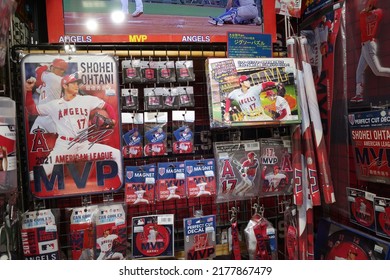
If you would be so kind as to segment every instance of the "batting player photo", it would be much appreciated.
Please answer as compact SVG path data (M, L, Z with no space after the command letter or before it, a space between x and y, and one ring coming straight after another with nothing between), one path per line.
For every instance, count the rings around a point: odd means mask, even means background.
M277 83L270 81L251 86L251 83L248 76L242 74L239 78L240 89L235 89L229 93L226 99L225 113L224 116L225 122L230 123L230 109L231 101L237 102L241 110L244 115L243 121L258 121L271 120L273 119L265 114L263 109L260 97L260 93L266 89L271 87L275 87Z
M249 152L247 155L247 159L241 164L240 171L241 176L242 180L237 186L234 191L234 193L238 195L242 195L246 193L246 191L253 187L254 185L254 180L256 176L258 167L259 166L259 162L254 152Z
M47 163L42 164L47 176L52 174L54 164L56 163L56 159L67 155L71 156L76 155L90 155L96 153L106 153L114 160L121 160L121 154L119 150L104 144L89 142L87 137L90 114L93 109L105 109L115 125L116 121L116 116L114 108L103 100L95 96L88 95L82 96L78 94L81 81L74 74L63 77L61 81L62 89L62 97L47 103L35 105L32 97L31 86L26 84L26 103L27 111L32 115L49 116L55 125L58 136L56 140L55 145L49 155ZM118 171L119 177L122 181L122 167L118 164ZM30 174L30 180L33 180L33 174Z
M359 14L359 23L361 38L361 52L356 72L356 87L355 96L351 98L350 102L355 102L355 103L364 101L363 95L364 91L364 74L368 65L376 76L390 77L390 68L382 66L377 55L377 44L376 40L379 24L383 17L383 10L376 7L377 0L367 0L365 7Z

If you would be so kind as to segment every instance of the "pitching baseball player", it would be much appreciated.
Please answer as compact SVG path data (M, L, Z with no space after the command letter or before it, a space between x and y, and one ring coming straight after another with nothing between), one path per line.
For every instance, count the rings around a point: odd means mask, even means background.
M103 236L97 239L96 242L97 249L100 249L100 253L97 259L99 260L118 259L123 260L124 258L123 254L119 252L116 252L112 251L113 244L115 240L119 238L119 236L115 234L110 234L110 229L106 229L103 233Z
M207 185L206 179L202 177L203 178L200 178L196 184L196 185L199 189L199 191L197 195L196 196L198 197L204 195L211 195L211 193L205 189Z
M37 104L45 104L53 100L61 98L61 81L68 67L68 63L62 59L57 58L52 61L49 67L46 65L39 66L36 70L36 82L35 80L36 91L39 95ZM32 126L30 131L32 132L39 127L40 129L44 129L46 133L57 133L55 125L52 120L49 116L37 116Z
M253 187L254 185L254 180L256 176L259 163L258 159L255 157L255 153L250 151L247 155L247 159L241 164L240 172L242 180L236 187L233 192L233 194L238 195L244 195L246 191Z
M90 112L95 109L105 109L115 125L115 120L116 116L114 108L103 100L97 97L88 95L82 96L78 94L80 80L74 75L68 75L62 78L61 83L63 90L63 97L44 104L35 105L32 96L31 87L26 87L26 106L29 113L35 115L50 116L55 125L58 136L56 140L55 145L48 157L52 159L51 163L43 164L46 175L50 175L57 156L80 154L89 154L106 152L112 154L112 159L117 161L121 160L121 154L119 150L104 144L92 143L87 140L88 136L88 124L90 116ZM122 165L118 164L118 171L119 177L122 181Z
M264 90L270 87L276 86L278 84L271 81L252 86L249 80L249 77L245 75L239 77L239 82L241 87L230 92L226 99L226 102L224 118L226 123L230 123L230 114L229 114L231 99L237 102L241 110L244 115L243 121L258 121L271 120L273 119L265 114L261 102L260 97L260 93Z
M275 105L276 111L271 112L275 119L280 120L287 120L291 119L292 115L291 114L291 109L287 101L284 97L280 96L275 92L272 90L267 90L266 92L267 98L268 98L273 102L275 102Z
M283 174L278 171L280 171L279 166L275 165L273 168L273 173L265 174L265 172L267 168L267 166L264 166L262 172L262 178L265 182L265 186L267 186L268 187L267 192L280 191L282 191L278 189L281 184L281 183L283 179L285 183L286 181L287 183L288 179L287 175Z
M221 26L226 23L239 24L251 24L262 25L262 20L259 15L259 11L256 4L254 0L228 0L225 13L216 18L210 17L209 23L214 25Z
M144 198L144 196L146 192L147 191L141 188L143 187L139 186L137 190L134 192L136 195L137 196L135 202L134 200L134 204L144 203L149 204L149 201L148 200Z
M168 195L167 200L174 199L180 199L180 197L177 193L176 195L176 191L178 188L173 182L172 183L171 182L167 188L168 192L169 190L169 197Z
M356 89L355 96L349 101L354 102L360 102L364 101L363 97L364 85L364 72L367 66L368 65L376 76L390 77L390 68L382 67L378 57L377 56L377 48L376 37L379 24L383 16L383 10L375 7L377 0L367 0L365 7L360 13L359 18L360 22L361 40L361 53L356 72Z

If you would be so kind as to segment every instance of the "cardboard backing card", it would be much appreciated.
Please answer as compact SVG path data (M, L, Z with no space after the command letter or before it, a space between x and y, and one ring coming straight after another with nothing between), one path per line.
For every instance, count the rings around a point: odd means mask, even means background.
M52 209L44 209L46 210L29 211L23 214L22 223L21 234L23 246L23 255L25 260L60 260L59 238L56 218Z
M157 165L158 173L157 171L156 194L156 198L158 201L162 201L178 199L185 198L186 196L185 166L184 162L159 162Z
M216 193L216 187L215 164L215 159L201 159L197 160L185 160L185 173L186 183L187 197L189 198L193 197L214 196Z
M154 203L155 199L155 187L156 183L157 169L155 164L146 164L148 165L136 166L126 166L126 170L125 193L125 202L130 205L145 204L149 204Z
M186 218L183 220L184 232L184 247L185 255L186 259L191 260L209 259L216 257L216 216L214 215Z
M390 200L389 198L381 197L375 197L374 200L375 217L376 231L377 235L382 237L389 238L390 238Z
M349 213L349 217L351 222L358 225L370 230L375 231L375 223L374 202L375 194L363 190L347 187L346 192L347 190L347 196Z

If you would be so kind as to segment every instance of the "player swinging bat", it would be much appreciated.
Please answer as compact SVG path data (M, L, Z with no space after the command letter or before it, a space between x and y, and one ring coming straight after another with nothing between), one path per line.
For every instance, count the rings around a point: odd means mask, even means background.
M233 191L233 194L241 196L244 196L247 191L254 186L254 180L256 176L259 163L258 159L255 157L255 153L250 151L247 155L247 160L246 160L242 163L239 162L233 159L233 163L238 167L242 180L236 187Z

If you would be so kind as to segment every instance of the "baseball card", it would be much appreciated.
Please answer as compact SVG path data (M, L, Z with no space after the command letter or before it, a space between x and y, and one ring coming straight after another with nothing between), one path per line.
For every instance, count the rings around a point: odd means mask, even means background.
M230 142L214 142L214 152L216 160L216 164L218 179L218 184L217 201L220 202L227 201L244 200L256 196L260 194L260 143L256 141L234 141Z
M355 167L357 178L364 181L374 182L386 184L390 184L390 155L389 151L390 143L390 109L382 109L384 110L379 110L355 113L348 114L348 117Z
M206 68L208 88L209 106L210 124L211 128L218 128L239 126L242 127L256 125L273 124L283 124L300 123L300 110L295 83L296 79L296 68L293 58L211 58L206 61Z
M157 172L156 193L156 199L159 201L164 201L185 198L186 196L186 185L185 170L185 166L184 162L160 162L157 164L158 174Z
M156 177L157 176L155 164L147 164L149 165L135 166L126 166L125 197L125 202L129 205L150 204L154 203L155 199L155 195Z
M212 196L216 195L216 187L215 164L215 160L210 158L210 159L189 160L185 160L185 173L187 193L187 197L189 198L193 197Z
M195 111L185 110L187 111L172 111L173 138L174 136L172 151L173 154L186 154L194 152L194 134L195 124L194 126L195 118Z
M352 188L347 188L347 195L348 201L349 217L351 222L358 225L370 230L375 231L375 223L374 202L375 194L363 190Z
M315 245L315 259L318 260L390 260L389 251L390 243L367 234L350 227L325 219L321 219L319 223L317 232L318 232Z
M185 258L188 260L196 260L213 259L216 255L216 215L209 215L198 217L186 218L183 220L184 232L184 244Z
M44 209L46 210L29 211L23 214L22 222L21 235L23 246L23 255L25 260L59 260L60 256L59 241L58 242L59 235L56 220L54 213L51 209Z
M138 89L132 88L123 88L122 90L121 88L121 93L122 111L138 110L139 106L138 99Z
M375 197L374 200L375 217L376 231L377 235L382 237L389 238L390 238L390 200L389 198L379 197Z
M120 118L119 111L120 97L116 59L109 55L63 55L29 54L24 57L21 63L23 90L27 160L30 180L29 187L34 196L40 198L49 198L100 193L116 191L121 188L123 180L123 166L121 148Z
M126 259L127 253L127 227L125 207L121 204L104 204L98 206L98 210L96 224L95 256L95 259L100 260L122 260Z
M125 83L137 83L141 82L141 60L139 59L134 59L130 60L126 60L122 61L122 67L123 79Z
M144 139L145 137L144 146L144 156L148 157L149 156L160 156L167 155L167 130L166 125L168 121L168 112L161 112L155 111L157 112L144 112Z
M174 257L174 214L163 214L161 215L153 215L134 217L132 219L132 256L134 259L159 258Z
M94 248L95 248L94 243L95 229L96 217L98 209L97 205L73 208L71 213L70 220L70 228L71 254L73 260L93 260L95 255Z
M138 158L143 157L143 137L144 133L143 128L144 130L143 122L144 124L143 117L143 113L129 113L121 112L122 120L122 138L124 143L122 147L122 153L124 158Z
M285 146L285 142L281 139L264 138L260 139L261 153L261 162L260 166L261 174L261 193L264 195L291 194L293 190L293 174L291 148Z

